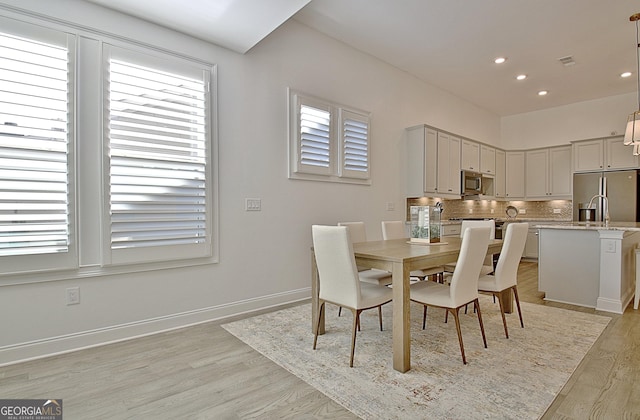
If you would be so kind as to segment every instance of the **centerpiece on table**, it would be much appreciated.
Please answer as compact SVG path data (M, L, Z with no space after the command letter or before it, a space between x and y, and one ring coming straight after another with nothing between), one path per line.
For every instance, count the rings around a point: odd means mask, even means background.
M441 236L440 227L441 229L441 216L442 208L439 202L436 206L410 206L410 242L415 243L439 243Z

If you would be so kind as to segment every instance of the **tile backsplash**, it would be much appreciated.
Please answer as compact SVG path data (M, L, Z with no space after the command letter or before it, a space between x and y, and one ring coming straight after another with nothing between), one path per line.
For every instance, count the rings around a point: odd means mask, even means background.
M469 217L479 217L507 219L506 208L509 206L515 206L519 211L517 219L538 219L570 221L572 218L572 200L530 201L506 201L484 200L452 200L428 197L421 197L419 198L407 198L406 216L409 221L409 207L413 205L434 205L439 201L443 202L444 210L442 215L442 219Z

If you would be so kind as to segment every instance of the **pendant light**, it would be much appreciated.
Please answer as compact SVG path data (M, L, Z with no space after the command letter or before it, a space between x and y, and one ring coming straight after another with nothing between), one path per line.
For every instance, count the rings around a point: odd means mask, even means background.
M638 155L640 151L638 144L640 144L640 43L639 28L638 28L640 17L640 13L635 14L630 16L629 20L636 23L636 45L637 67L638 108L638 110L629 115L624 137L624 145L634 145L634 155Z

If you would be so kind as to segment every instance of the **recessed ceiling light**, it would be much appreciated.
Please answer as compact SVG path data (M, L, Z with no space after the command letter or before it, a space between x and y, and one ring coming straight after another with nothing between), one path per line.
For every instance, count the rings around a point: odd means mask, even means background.
M516 79L519 80L523 80L527 78L527 75L525 74L521 74L517 76Z
M624 78L630 77L633 74L630 72L625 72L620 75L620 76Z
M548 94L548 91L544 90L542 90L538 92L539 97L540 96L544 96Z
M506 60L506 58L504 57L499 57L494 59L494 63L499 64L501 64L505 62Z

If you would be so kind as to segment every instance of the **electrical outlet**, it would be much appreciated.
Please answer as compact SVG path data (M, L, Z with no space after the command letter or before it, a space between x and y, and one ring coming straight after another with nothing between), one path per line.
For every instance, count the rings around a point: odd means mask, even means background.
M490 208L490 213L493 214L494 214L495 210L492 208L491 210Z
M553 213L555 214L559 214L561 213L561 209L553 209Z
M522 208L520 210L519 208L519 213L522 214L526 214L526 209Z
M393 202L387 202L386 205L386 210L389 211L393 211L395 210L395 206Z
M66 304L69 305L79 304L80 302L80 296L79 287L71 287L66 289Z
M245 201L245 211L261 211L261 199L257 198L246 198Z
M469 214L472 214L473 213L473 209L468 209Z

